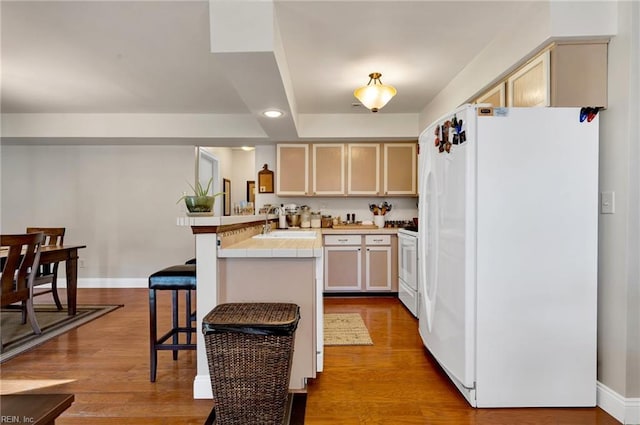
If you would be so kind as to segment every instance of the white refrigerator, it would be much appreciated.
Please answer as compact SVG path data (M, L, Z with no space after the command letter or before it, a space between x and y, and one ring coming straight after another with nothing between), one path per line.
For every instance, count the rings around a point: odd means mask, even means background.
M419 177L419 252L419 331L425 345L473 407L596 406L597 240L598 206L598 116L580 117L580 108L493 108L465 105L436 121L420 134Z

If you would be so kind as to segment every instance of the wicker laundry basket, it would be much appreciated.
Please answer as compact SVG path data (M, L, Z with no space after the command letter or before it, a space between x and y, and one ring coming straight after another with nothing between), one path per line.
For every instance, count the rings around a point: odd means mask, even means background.
M283 303L229 303L216 306L203 320L203 329L215 405L216 425L221 425L282 424L285 416L295 334L300 315L298 305Z

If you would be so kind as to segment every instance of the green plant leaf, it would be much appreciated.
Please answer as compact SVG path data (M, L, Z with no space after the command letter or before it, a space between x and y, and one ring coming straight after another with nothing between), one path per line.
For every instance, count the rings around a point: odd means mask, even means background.
M208 193L212 183L213 179L213 176L208 182L206 189L204 192L205 196Z
M210 177L205 190L202 185L199 181L197 181L195 187L187 181L187 183L193 192L195 196L207 196L210 189L213 181L213 177ZM183 195L177 200L176 204L183 200L187 195ZM220 193L211 196L216 197L225 193L220 191Z

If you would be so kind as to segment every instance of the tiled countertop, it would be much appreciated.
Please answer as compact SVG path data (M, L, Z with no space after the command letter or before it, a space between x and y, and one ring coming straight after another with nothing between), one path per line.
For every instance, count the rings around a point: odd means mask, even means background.
M318 228L316 231L317 235L315 239L260 239L248 238L227 247L218 249L218 258L240 258L244 257L263 258L276 258L291 257L304 258L318 257L322 256L323 244L321 233Z
M323 229L303 229L306 230L315 230L317 234L316 239L259 239L250 237L232 245L218 249L218 258L304 258L321 257L323 250L323 244L322 235L327 234L397 234L398 228L362 229L357 228L343 229L321 228Z

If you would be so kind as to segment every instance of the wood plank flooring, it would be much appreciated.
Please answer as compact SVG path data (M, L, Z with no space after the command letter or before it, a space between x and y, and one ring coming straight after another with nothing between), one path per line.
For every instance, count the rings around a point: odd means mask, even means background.
M59 425L172 424L203 424L212 406L211 400L193 400L192 388L195 371L195 352L181 351L177 362L172 361L170 352L159 352L158 378L156 383L149 383L148 325L148 301L146 289L80 289L78 295L79 304L125 304L122 308L53 340L0 366L0 393L7 393L28 390L39 393L65 392L75 394L75 403L55 423ZM362 315L374 342L374 346L325 347L325 370L309 383L305 425L344 424L514 425L617 425L617 421L600 409L471 409L423 347L417 332L417 322L395 298L326 298L325 312L357 312ZM161 293L159 311L167 312L161 317L161 327L169 324L169 295Z

